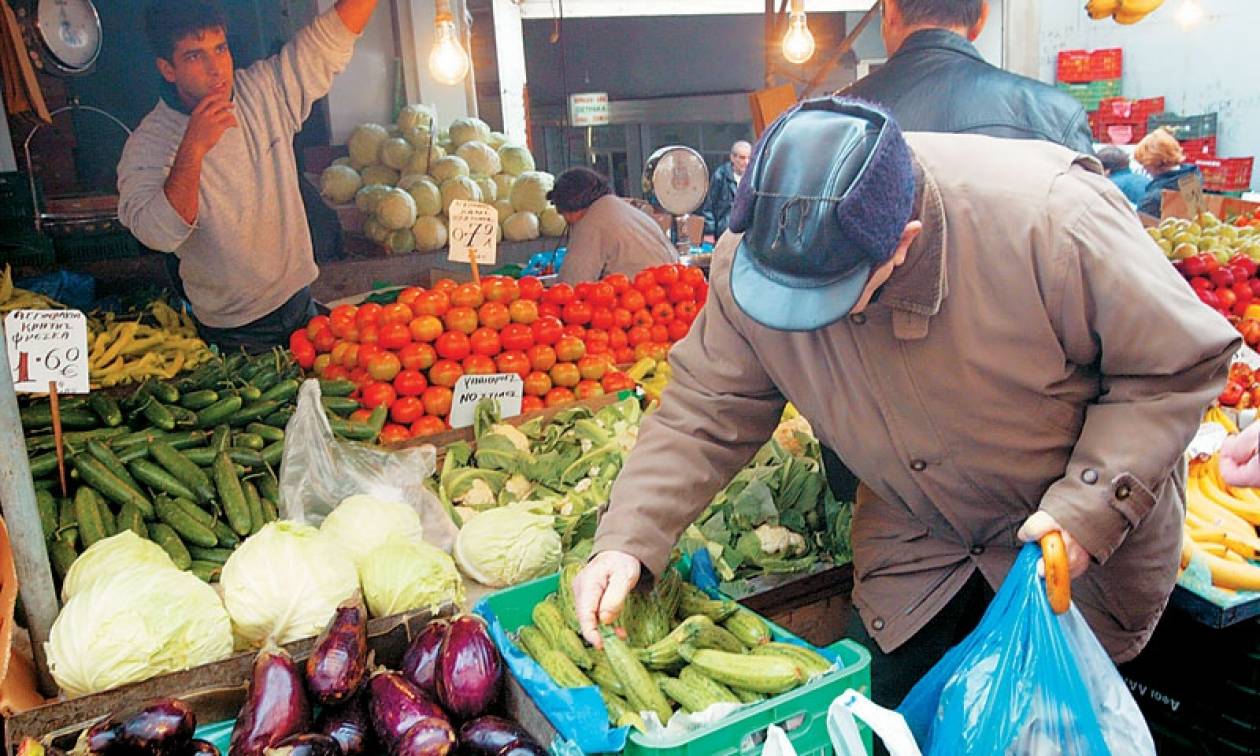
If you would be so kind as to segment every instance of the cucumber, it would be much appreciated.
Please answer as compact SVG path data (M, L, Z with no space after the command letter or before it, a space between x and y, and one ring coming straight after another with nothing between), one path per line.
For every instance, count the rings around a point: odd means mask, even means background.
M278 384L281 380L280 375L272 369L261 373L249 381L250 385L262 392L262 396L265 396L267 392Z
M57 460L55 452L50 452L36 457L32 457L29 461L29 467L32 478L41 478L49 475L57 470Z
M59 579L64 580L71 566L77 557L73 544L64 540L54 539L48 543L48 552L53 569Z
M247 506L250 519L250 535L258 532L266 522L264 512L259 494L255 486L250 481L242 481L242 488Z
M195 411L204 409L212 405L220 399L218 392L212 389L202 389L183 394L180 399L180 405L185 408Z
M368 424L349 421L335 417L329 418L331 430L337 435L352 440L369 441L375 438L379 431Z
M216 520L213 515L195 504L191 499L183 498L173 498L173 503L184 510L186 514L197 522L213 531Z
M56 533L56 540L66 541L73 548L79 542L77 519L72 499L58 499L58 525Z
M265 464L260 452L245 448L234 447L228 449L226 452L233 463L244 468L262 468Z
M252 403L258 401L261 397L262 391L258 388L249 384L237 389L237 394L247 403Z
M172 499L165 497L160 497L155 503L158 517L164 523L172 528L186 544L207 547L214 547L218 541L217 537L210 528L197 521Z
M83 482L98 491L106 498L120 505L131 503L147 517L151 517L153 513L152 503L142 492L126 484L90 455L82 453L73 456L70 461Z
M116 427L121 425L123 418L121 410L116 401L112 398L100 392L91 392L88 398L88 405L97 415L105 426Z
M135 477L156 491L176 497L195 498L195 494L189 488L159 465L144 459L138 459L130 463L130 468Z
M214 498L214 489L208 476L195 464L178 451L161 441L156 441L150 447L150 453L157 462L190 490L196 502L204 505Z
M116 535L119 531L117 519L110 508L107 502L102 498L97 496L97 504L100 511L101 521L108 536Z
M226 396L198 413L197 424L198 428L210 428L224 422L242 407L243 401L240 396Z
M324 397L347 397L354 392L357 386L353 381L342 379L337 380L319 380L321 395Z
M76 492L74 499L74 514L78 526L80 538L85 548L89 547L95 543L108 537L109 533L102 518L103 505L99 501L99 497L94 489L87 485L81 485Z
M164 405L174 418L177 427L192 427L196 425L197 419L197 413L190 409L176 405Z
M257 483L261 496L274 502L280 501L280 491L278 481L274 475L269 474L260 478Z
M272 522L279 519L278 509L277 505L272 499L266 498L262 498L262 505L264 513L264 518L265 522Z
M36 491L43 490L50 491L58 485L59 481L48 478L43 479L37 479L33 481L33 486Z
M329 411L342 416L347 415L360 408L360 403L356 400L346 397L321 397L321 404Z
M179 391L174 385L159 381L149 381L144 384L143 388L147 393L165 404L173 404L179 401L180 395Z
M285 402L292 401L297 395L301 384L296 380L290 379L277 382L261 394L260 400L268 401L266 400Z
M214 449L210 447L202 447L204 448L187 449L182 451L184 457L199 467L207 467L211 465L218 452Z
M87 443L87 452L121 480L125 483L138 491L142 489L128 471L127 467L111 449L100 441L92 440Z
M42 401L36 404L23 408L19 412L22 425L27 431L44 428L50 428L52 424L51 405L46 401ZM92 429L100 425L100 419L91 409L70 407L61 409L60 414L62 428L83 429Z
M264 418L263 422L268 425L281 429L285 428L295 412L295 408L291 405L287 405Z
M222 565L217 563L198 560L191 560L188 569L194 575L205 582L210 583L218 582L220 576L222 571Z
M230 427L225 424L220 424L215 427L210 439L209 448L215 452L224 451L230 446L231 434Z
M221 520L216 520L213 525L212 528L218 539L218 545L222 547L234 547L240 543L240 538L227 524Z
M150 396L141 408L141 414L155 427L169 432L175 430L176 424L174 416L170 410L158 400Z
M170 526L159 521L149 526L151 539L166 551L178 569L187 570L191 565L191 558L187 549L177 534Z
M246 432L241 433L237 433L232 440L232 444L234 447L260 451L266 446L266 442L263 437L257 434Z
M188 550L193 559L223 565L233 552L233 549L223 548L209 548L189 545Z
M144 538L148 538L148 530L142 515L133 505L128 504L122 507L117 519L117 525L119 532L129 529L136 534Z
M280 440L267 446L259 453L264 463L273 467L279 466L283 458L284 448L284 441Z
M255 434L261 437L268 443L273 443L283 441L285 437L285 433L283 429L278 428L259 422L248 423L245 429L247 432Z
M56 534L58 526L58 515L56 501L49 491L36 491L35 496L41 527L45 540L53 539Z
M203 430L189 430L177 433L173 433L162 437L162 441L174 449L181 450L202 445L207 441L207 433Z
M84 444L90 439L108 440L115 439L129 432L126 427L114 427L112 428L99 428L91 430L66 432L62 434L63 445L76 446ZM35 454L55 449L55 434L48 433L35 436L31 436L26 439L26 447L28 454Z
M223 509L228 522L233 531L242 537L251 533L251 519L249 509L241 483L237 476L234 464L226 452L221 452L216 456L213 466L214 479L219 501Z
M233 427L246 425L251 422L259 420L271 414L280 408L280 402L269 400L255 402L235 413L228 419L228 423Z
M388 408L383 404L374 408L367 423L374 431L373 440L381 433L388 416Z
M121 448L138 444L147 444L158 438L168 436L166 432L159 429L150 428L123 435L110 439L110 446L116 450Z
M123 447L117 452L117 456L120 462L124 464L128 464L138 459L143 459L148 457L148 446L145 444L136 444L131 446Z

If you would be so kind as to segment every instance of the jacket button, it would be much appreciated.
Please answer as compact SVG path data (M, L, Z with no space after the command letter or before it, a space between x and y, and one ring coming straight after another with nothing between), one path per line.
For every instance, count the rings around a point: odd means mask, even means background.
M985 547L982 545L973 545L969 550L970 554L974 556L978 556L982 555L985 551Z
M862 325L866 322L867 318L864 313L855 313L850 316L850 321L855 325Z
M885 626L885 621L881 618L876 618L872 623L872 627L877 631L883 630Z
M1115 490L1115 498L1121 500L1127 499L1131 494L1131 489L1128 485L1120 484Z
M1081 480L1088 485L1092 485L1098 482L1099 476L1097 471L1092 468L1086 468L1081 474Z
M925 461L919 459L911 460L910 466L913 471L918 472L925 470L927 465Z

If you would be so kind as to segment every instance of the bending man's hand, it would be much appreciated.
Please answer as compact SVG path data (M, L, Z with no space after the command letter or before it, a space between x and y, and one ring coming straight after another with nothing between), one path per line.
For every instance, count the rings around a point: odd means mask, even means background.
M1221 476L1228 485L1235 487L1260 487L1260 435L1260 421L1255 421L1240 433L1225 440L1220 450L1219 460Z
M1069 573L1074 580L1087 570L1090 564L1090 555L1071 534L1062 528L1052 516L1045 512L1039 511L1028 518L1018 532L1017 537L1024 542L1038 541L1048 533L1057 531L1062 535L1068 558ZM1038 569L1039 575L1044 575L1044 563L1039 563Z
M641 566L638 558L620 551L604 551L596 555L574 579L573 585L576 614L584 637L593 647L603 648L598 626L614 622L621 611L629 591L635 587L640 576Z

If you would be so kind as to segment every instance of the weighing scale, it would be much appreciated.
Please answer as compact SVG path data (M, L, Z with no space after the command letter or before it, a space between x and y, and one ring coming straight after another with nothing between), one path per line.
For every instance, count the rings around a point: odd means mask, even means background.
M650 156L645 165L642 181L644 193L654 198L654 204L672 216L671 223L675 245L681 255L688 255L693 247L687 229L687 219L704 204L709 186L709 171L703 157L694 149L679 144L660 148Z

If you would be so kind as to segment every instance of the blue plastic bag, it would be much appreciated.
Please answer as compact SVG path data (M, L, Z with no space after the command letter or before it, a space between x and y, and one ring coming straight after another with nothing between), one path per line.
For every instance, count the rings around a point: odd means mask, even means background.
M1122 678L1074 605L1064 615L1055 615L1050 608L1043 579L1037 576L1040 547L1026 544L976 629L943 657L909 693L900 708L924 754L1058 754L1063 756L1122 755L1153 755L1155 751L1147 725Z

